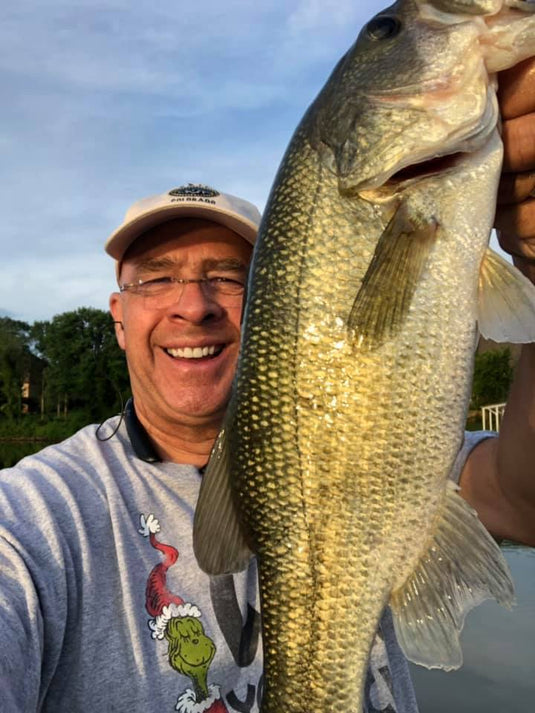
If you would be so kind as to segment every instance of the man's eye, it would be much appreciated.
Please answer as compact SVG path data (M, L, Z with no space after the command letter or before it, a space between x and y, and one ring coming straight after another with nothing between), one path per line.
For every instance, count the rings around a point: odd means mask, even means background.
M238 279L220 276L214 277L209 278L209 282L214 285L222 284L239 285L243 286L243 281Z
M166 291L173 283L172 277L162 276L148 279L146 280L140 280L137 289L137 293L145 295L151 295L160 293L162 291Z
M221 276L208 278L207 283L214 294L242 296L244 291L244 282L238 279Z
M156 285L154 286L163 285L168 285L172 283L172 278L165 276L153 278L147 280L143 280L141 284L146 285Z

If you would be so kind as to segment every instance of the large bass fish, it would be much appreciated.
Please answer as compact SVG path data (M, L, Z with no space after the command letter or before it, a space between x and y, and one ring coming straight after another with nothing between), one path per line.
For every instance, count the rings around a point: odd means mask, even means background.
M200 565L212 574L244 568L253 552L258 557L265 657L264 713L361 712L363 684L371 645L384 606L391 606L400 643L409 659L431 667L455 668L462 663L458 637L467 610L488 596L508 605L513 597L511 580L499 549L448 478L462 442L478 330L495 341L535 341L535 290L516 270L487 249L502 158L494 73L535 53L535 6L521 0L400 0L374 17L364 28L298 126L274 182L254 254L237 377L227 416L204 480L196 515L195 546Z

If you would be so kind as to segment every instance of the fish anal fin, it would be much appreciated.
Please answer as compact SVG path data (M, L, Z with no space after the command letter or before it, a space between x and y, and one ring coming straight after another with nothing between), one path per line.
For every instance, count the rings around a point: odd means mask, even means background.
M479 330L484 337L497 342L526 343L535 341L535 287L520 271L488 247L482 262L479 277L478 318Z
M454 669L463 664L459 638L467 612L486 599L492 598L508 608L514 603L513 586L507 564L498 546L479 520L476 513L458 494L458 487L448 480L446 501L430 545L405 583L393 592L390 603L397 639L406 657L415 663L431 668Z
M194 519L193 534L193 547L199 565L206 573L215 575L236 572L246 568L252 556L240 523L238 512L232 491L229 452L225 428L223 428L218 436L202 481Z
M438 224L434 218L428 218L408 209L405 203L401 203L379 239L372 259L355 300L348 319L348 330L355 346L374 348L397 335L404 322L421 275L435 241Z

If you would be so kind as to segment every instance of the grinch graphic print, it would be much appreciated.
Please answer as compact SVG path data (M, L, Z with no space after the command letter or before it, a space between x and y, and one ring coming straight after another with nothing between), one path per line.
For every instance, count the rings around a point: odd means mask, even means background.
M148 625L151 637L158 646L166 645L166 655L169 665L184 681L174 708L181 713L217 713L228 712L251 713L258 710L261 696L261 678L247 683L246 692L242 698L233 689L222 692L221 685L229 682L210 680L210 668L218 652L211 633L205 630L201 608L194 602L185 601L175 589L168 586L169 574L174 574L173 582L180 581L180 557L178 548L163 541L159 534L161 529L159 520L152 514L141 514L139 530L159 556L147 579L145 594L145 607L149 616ZM248 603L244 624L232 576L211 581L209 587L212 606L218 626L223 637L226 659L231 653L237 669L244 669L252 664L257 654L260 636L260 614Z

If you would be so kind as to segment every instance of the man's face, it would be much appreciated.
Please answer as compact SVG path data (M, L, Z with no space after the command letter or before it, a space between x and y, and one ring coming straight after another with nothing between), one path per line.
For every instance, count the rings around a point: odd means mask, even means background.
M131 290L111 294L110 307L114 320L122 323L122 328L117 328L117 336L120 346L125 349L136 410L143 419L161 427L174 424L189 425L218 423L223 415L229 396L239 350L242 298L216 297L197 282L182 285L182 291L170 305L149 304L145 298ZM252 251L250 244L231 230L218 224L198 219L180 219L161 224L136 240L127 253L121 267L120 284L162 277L173 277L192 280L217 276L245 280Z

